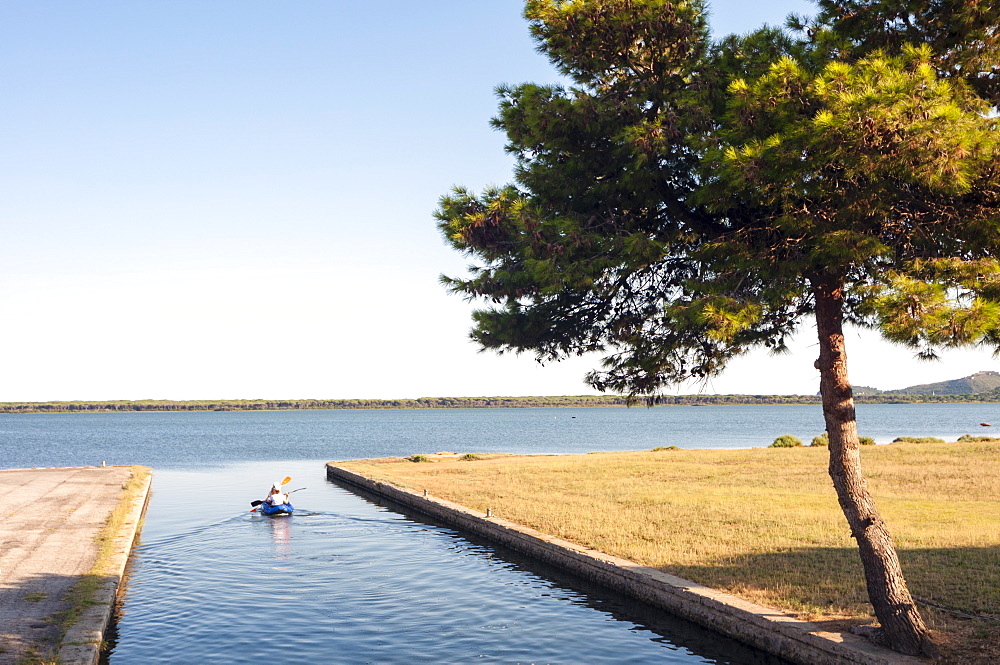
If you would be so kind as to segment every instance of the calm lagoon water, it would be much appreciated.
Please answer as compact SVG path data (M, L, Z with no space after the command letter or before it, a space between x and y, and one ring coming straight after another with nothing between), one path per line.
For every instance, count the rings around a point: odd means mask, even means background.
M666 444L700 449L766 446L779 434L792 433L806 440L823 430L819 406L754 406L563 409L155 413L0 415L0 450L3 468L100 464L144 464L154 467L154 489L140 545L136 550L117 636L107 661L112 665L168 663L711 663L777 665L778 661L642 605L598 589L442 526L371 503L325 480L323 464L327 460L402 455L443 450L560 453L644 449ZM883 444L902 434L952 438L980 431L979 422L1000 421L1000 404L860 406L860 430ZM296 515L274 520L247 512L274 479L291 475Z
M645 449L672 444L684 448L742 448L767 446L781 434L794 434L807 442L824 430L820 406L743 406L522 409L447 409L429 410L48 414L0 415L0 468L94 464L145 464L158 469L196 468L242 461L312 459L336 460L403 455L444 450L467 452L558 453ZM936 436L952 440L963 434L980 432L980 422L1000 422L1000 404L859 405L859 432L885 444L900 435Z

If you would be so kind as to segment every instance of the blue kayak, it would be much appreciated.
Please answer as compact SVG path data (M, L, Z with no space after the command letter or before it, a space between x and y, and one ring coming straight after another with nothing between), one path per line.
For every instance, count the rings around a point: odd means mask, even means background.
M286 503L275 505L271 505L270 503L264 502L257 509L266 516L274 516L291 515L294 510L292 504Z

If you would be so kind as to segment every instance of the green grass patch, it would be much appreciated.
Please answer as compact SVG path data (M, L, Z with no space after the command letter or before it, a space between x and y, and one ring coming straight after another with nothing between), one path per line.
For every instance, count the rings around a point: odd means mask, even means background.
M812 440L810 444L811 447L828 447L829 443L829 437L827 432L823 432L821 435L815 436Z
M29 647L25 655L17 660L16 665L60 665L61 661L58 657L47 656L40 653L36 647Z
M788 434L777 437L769 447L774 448L785 448L800 447L804 444L799 438L793 435Z

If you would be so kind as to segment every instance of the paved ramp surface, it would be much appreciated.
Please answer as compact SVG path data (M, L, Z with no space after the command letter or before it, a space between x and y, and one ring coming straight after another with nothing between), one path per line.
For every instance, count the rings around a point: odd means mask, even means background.
M132 474L131 467L83 467L0 471L0 496L4 509L0 526L0 665L14 664L34 650L47 654L54 646L59 633L51 618L63 606L61 599L68 589L83 575L89 572L96 560L97 548L94 538L101 530L109 514L118 504L123 486Z

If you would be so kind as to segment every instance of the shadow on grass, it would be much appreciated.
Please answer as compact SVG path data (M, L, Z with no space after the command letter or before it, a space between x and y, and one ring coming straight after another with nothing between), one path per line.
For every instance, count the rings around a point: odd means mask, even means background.
M759 591L765 595L778 595L790 598L805 610L843 609L862 614L869 612L866 590L858 552L850 548L801 548L782 552L743 555L728 561L696 566L671 566L668 572L714 587L743 591ZM1000 546L973 548L899 549L899 556L911 594L922 601L968 615L986 615L985 619L1000 619Z
M942 647L943 665L994 665L1000 662L1000 546L985 547L900 549L899 554L907 584L929 626ZM726 562L697 566L674 566L662 570L715 588L724 589L763 604L780 604L776 598L791 599L791 610L812 614L852 615L856 618L813 621L824 630L843 631L850 625L872 620L858 551L848 548L805 548L776 553L745 555Z

